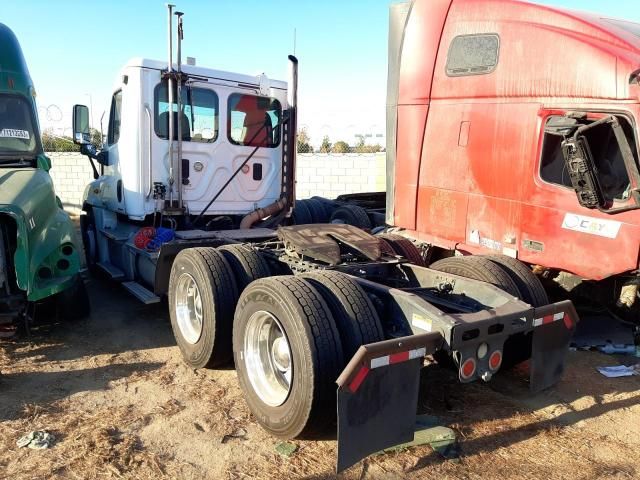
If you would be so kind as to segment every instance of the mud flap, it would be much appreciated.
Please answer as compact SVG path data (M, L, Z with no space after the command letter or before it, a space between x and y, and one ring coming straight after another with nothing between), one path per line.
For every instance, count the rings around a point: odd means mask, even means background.
M418 394L420 383L420 372L424 357L436 351L442 343L442 336L436 332L380 342L363 346L358 350L338 379L337 403L338 413L338 451L337 472L344 470L371 454L396 445L412 441L414 435Z
M530 389L534 392L539 392L557 383L564 372L566 355L579 318L571 301L564 301L535 309L533 324L534 328L530 366Z

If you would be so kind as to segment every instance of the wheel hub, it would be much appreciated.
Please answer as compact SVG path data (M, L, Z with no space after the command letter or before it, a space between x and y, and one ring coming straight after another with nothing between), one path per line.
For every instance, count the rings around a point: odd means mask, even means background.
M290 365L290 355L289 348L286 341L283 337L277 337L273 343L272 348L272 357L274 364L280 372L285 372L289 369Z
M244 358L248 378L255 392L264 403L273 407L282 405L288 398L291 388L293 373L293 363L289 343L283 328L275 316L269 312L263 311L257 311L250 317L245 331L244 342Z
M175 311L178 327L185 341L190 344L194 344L198 342L202 334L203 326L203 317L202 298L195 279L189 273L182 273L178 279L177 284L175 302Z

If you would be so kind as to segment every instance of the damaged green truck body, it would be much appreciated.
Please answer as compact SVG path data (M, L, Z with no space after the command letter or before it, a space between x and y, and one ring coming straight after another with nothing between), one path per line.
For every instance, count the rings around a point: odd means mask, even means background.
M88 313L88 300L79 272L81 265L73 224L56 195L49 172L51 164L44 152L40 137L34 87L19 44L14 34L7 26L0 24L0 329L13 329L21 319L30 320L35 310L29 307L50 298L60 300L59 305L62 311L73 316L82 316Z

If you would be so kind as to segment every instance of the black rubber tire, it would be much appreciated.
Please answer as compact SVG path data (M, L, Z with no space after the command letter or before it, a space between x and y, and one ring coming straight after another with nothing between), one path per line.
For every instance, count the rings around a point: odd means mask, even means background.
M426 263L420 251L416 245L408 239L396 234L381 234L379 237L385 240L389 243L396 254L405 258L415 265L426 267Z
M305 202L298 199L295 204L294 210L292 216L293 223L296 225L305 225L313 223L313 220L310 212Z
M319 196L315 196L310 199L321 204L325 212L324 216L327 222L329 221L333 212L338 206L335 201Z
M336 271L320 271L305 274L301 276L312 284L322 295L333 315L341 339L345 362L351 359L361 345L372 343L384 340L384 335L381 323L377 313L370 299L360 285L348 276Z
M329 216L327 216L324 206L319 201L312 199L304 200L309 211L310 211L313 223L319 224L323 223L327 223L329 220Z
M488 255L486 257L503 268L510 276L517 286L520 293L519 298L535 307L543 306L548 304L549 300L545 290L539 278L532 272L528 266L516 259L502 255ZM531 357L533 333L529 332L525 334L517 334L510 337L506 340L503 349L503 360L501 368L505 370L525 361Z
M239 244L231 244L219 247L218 249L223 255L231 267L235 278L239 293L240 293L252 282L258 279L271 276L269 265L265 259L254 249L248 246Z
M92 207L85 207L85 214L80 216L79 222L80 226L81 236L87 269L92 273L96 273L97 267L96 265L98 260L97 251L97 238L95 222ZM90 239L89 235L93 235L93 243ZM95 252L91 253L92 245Z
M380 247L381 255L385 254L393 257L398 256L396 252L393 248L390 242L383 238L378 237Z
M490 283L515 297L522 298L518 286L502 265L484 256L472 256L470 257L452 257L435 262L429 268L483 281ZM529 358L531 354L531 333L513 335L506 340L503 349L503 358L501 369L506 370ZM442 359L437 359L440 364Z
M546 292L540 280L531 270L527 265L516 259L503 255L487 255L485 257L502 267L515 283L520 293L519 297L524 301L535 307L539 307L549 304L549 300Z
M464 257L453 257L447 258L437 261L429 266L429 268L435 270L489 283L512 295L517 297L519 294L517 286L508 274L497 264L486 258L478 256L468 256Z
M88 317L91 311L89 298L84 281L79 273L75 279L73 285L57 295L57 301L59 314L61 319L72 321L79 320Z
M363 229L371 229L372 225L370 220L366 212L363 208L356 205L343 205L336 209L331 216L330 221L332 223L343 223Z
M299 277L282 276L256 280L241 295L236 309L233 332L234 356L239 382L250 410L258 422L271 434L277 437L287 439L299 437L311 438L324 432L335 424L336 410L336 388L335 381L341 370L344 362L340 338L330 310L320 293L310 283ZM252 315L259 311L266 311L275 316L284 331L290 347L294 371L290 393L284 403L275 407L267 405L255 392L247 373L244 351L244 337L248 322Z
M234 310L238 299L238 290L232 269L222 253L211 247L185 249L178 253L173 263L169 279L168 298L170 316L173 333L185 361L191 368L215 367L229 362L232 357L232 330ZM175 291L178 279L183 272L191 275L199 288L203 304L203 328L201 336L195 344L188 343L181 334L177 321L175 310Z

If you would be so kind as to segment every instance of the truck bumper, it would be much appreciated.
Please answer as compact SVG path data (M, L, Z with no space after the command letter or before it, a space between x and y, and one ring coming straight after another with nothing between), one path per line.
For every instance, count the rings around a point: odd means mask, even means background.
M420 383L420 371L423 365L424 357L442 349L452 350L456 353L462 381L471 381L480 378L487 380L499 370L502 358L498 364L491 364L492 352L500 351L506 337L491 339L491 350L486 351L482 358L478 358L478 348L482 340L457 349L455 345L447 345L444 337L439 332L433 332L384 341L361 346L337 380L338 451L337 468L338 473L351 466L372 453L413 440ZM559 380L564 370L565 358L578 318L572 302L566 301L534 309L527 333L531 334L530 387L533 392L548 388ZM470 358L474 364L473 375L466 375L461 371Z

